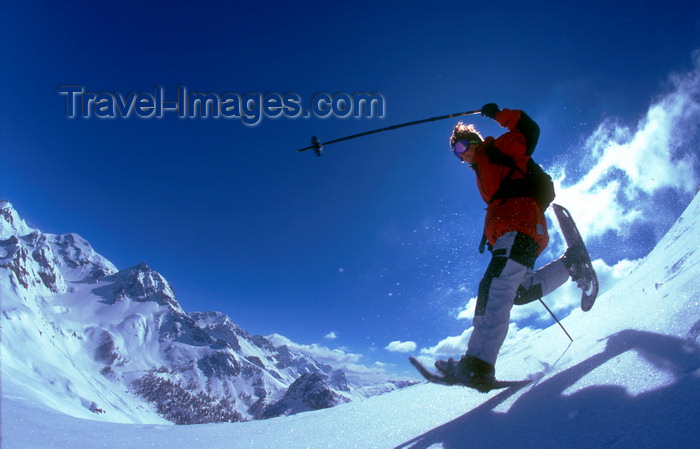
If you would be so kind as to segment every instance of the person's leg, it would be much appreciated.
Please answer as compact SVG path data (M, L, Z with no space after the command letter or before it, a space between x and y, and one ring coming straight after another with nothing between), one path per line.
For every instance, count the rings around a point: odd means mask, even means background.
M534 265L538 248L536 242L527 235L515 232L510 232L500 237L496 242L492 251L492 259L480 284L473 325L474 329L469 341L466 355L476 358L491 365L495 365L498 354L507 334L514 299L521 284Z
M523 305L538 300L552 292L565 283L569 278L569 272L564 262L562 257L542 267L535 271L529 271L518 289L514 302L517 305Z

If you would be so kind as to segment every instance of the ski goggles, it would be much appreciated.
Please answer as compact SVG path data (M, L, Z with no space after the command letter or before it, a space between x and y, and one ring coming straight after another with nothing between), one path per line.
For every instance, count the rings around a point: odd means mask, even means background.
M461 159L461 155L466 152L469 148L469 146L473 144L478 144L482 142L475 140L460 140L453 146L452 150L456 157Z

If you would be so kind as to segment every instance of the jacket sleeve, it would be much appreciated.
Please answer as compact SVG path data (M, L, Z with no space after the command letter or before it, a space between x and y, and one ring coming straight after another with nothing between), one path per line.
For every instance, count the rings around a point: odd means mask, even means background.
M539 127L536 122L529 117L525 112L519 110L501 109L496 115L494 119L502 126L512 131L517 131L524 137L526 148L526 155L531 156L534 151L539 139L540 131Z

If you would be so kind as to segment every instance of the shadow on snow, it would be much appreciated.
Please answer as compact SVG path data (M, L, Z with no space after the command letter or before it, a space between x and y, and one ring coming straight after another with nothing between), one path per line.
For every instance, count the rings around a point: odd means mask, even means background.
M605 350L533 387L516 400L507 413L498 413L493 410L516 393L519 389L508 389L460 417L398 446L404 448L420 449L438 445L448 449L481 448L578 448L605 447L628 448L700 448L700 433L697 426L700 421L700 351L693 338L684 339L636 330L625 330L609 337ZM624 387L612 385L598 385L584 388L569 395L563 394L566 390L589 373L614 358L630 350L636 352L660 370L671 374L675 381L635 396L629 394ZM643 385L657 370L635 373Z

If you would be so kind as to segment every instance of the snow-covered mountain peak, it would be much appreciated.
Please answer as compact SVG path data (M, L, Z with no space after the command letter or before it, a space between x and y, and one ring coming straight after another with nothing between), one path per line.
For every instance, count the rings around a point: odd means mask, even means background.
M49 234L54 251L58 255L57 261L67 279L71 281L94 282L106 276L114 274L119 270L109 261L97 253L87 241L79 235L74 233L68 233L60 235L53 235Z
M96 252L85 239L74 233L60 235L46 234L37 229L32 228L22 219L9 201L4 200L0 202L0 267L6 268L14 274L13 281L15 285L35 294L46 295L65 293L69 282L94 282L118 271L114 265Z
M113 281L112 294L112 300L117 301L124 298L128 298L140 302L153 301L160 305L169 307L179 313L184 313L177 300L172 287L168 281L160 274L149 267L144 261L137 265L120 271L105 278L106 281Z
M67 287L65 279L57 266L56 259L48 238L38 231L26 228L15 220L16 214L12 213L10 209L4 209L7 213L3 215L7 239L0 240L0 268L6 269L15 288L22 289L26 292L42 295L48 295L65 292ZM23 234L27 230L31 232Z
M284 346L278 347L263 336L249 334L220 312L199 312L188 314L180 307L171 283L144 262L122 270L97 253L85 239L76 234L45 234L26 225L8 201L2 201L0 207L0 290L2 314L3 391L40 392L41 403L72 416L95 419L98 412L111 421L162 423L164 418L179 424L256 419L335 405L353 397L366 398L364 391L353 396L343 372ZM314 374L295 386L293 408L280 404L291 385L305 374ZM387 383L381 392L407 385ZM321 394L323 401L303 396ZM272 407L280 413L269 414Z
M0 240L4 240L8 239L12 236L22 236L30 233L35 230L28 226L24 220L20 218L10 201L4 200L0 200Z

